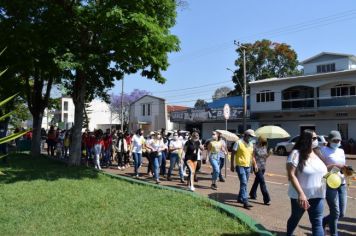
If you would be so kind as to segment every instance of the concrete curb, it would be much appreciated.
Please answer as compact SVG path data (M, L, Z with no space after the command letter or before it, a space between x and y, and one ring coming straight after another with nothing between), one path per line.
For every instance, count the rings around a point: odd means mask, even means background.
M265 227L259 223L258 223L250 217L242 212L239 211L232 207L222 203L213 200L201 195L185 190L179 189L172 187L168 186L164 186L128 177L119 175L116 175L102 171L95 170L102 174L110 177L126 181L132 183L149 186L155 188L177 192L190 195L190 196L208 201L213 207L220 211L226 213L230 217L237 219L246 225L255 232L260 235L266 236L275 235L268 231L267 231Z

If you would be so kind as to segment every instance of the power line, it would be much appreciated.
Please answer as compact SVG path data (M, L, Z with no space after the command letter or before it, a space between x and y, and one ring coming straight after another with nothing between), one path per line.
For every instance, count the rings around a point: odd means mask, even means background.
M198 86L182 88L180 88L169 90L154 91L151 93L165 93L172 92L176 91L180 89L181 90L190 90L199 88L206 87L214 85L217 85L229 82L232 82L232 80L226 80L224 81L223 81L215 83L206 84Z
M286 35L299 32L316 28L332 24L339 22L350 20L356 18L356 10L352 9L347 11L338 13L336 14L314 19L309 21L302 22L297 24L286 26L278 28L263 32L240 37L236 37L240 40L244 39L244 40L252 38L259 36L265 37L269 36ZM175 57L176 62L184 61L185 58L193 56L197 58L213 53L216 51L233 47L230 40L225 42L217 44L213 46L200 49L188 54Z

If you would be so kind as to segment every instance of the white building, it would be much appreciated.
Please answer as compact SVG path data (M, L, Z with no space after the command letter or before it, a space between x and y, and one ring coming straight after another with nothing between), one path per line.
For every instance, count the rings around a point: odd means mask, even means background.
M110 105L98 99L95 99L89 103L88 111L89 123L89 130L99 129L103 129L103 130L120 125L119 115L111 112ZM52 118L54 118L56 125L63 129L68 129L72 127L74 123L75 107L73 101L71 97L61 97L60 100L60 109L52 114L48 114L47 111L45 113L42 126L43 128L48 129L47 124L52 121Z
M303 130L307 128L314 129L319 134L328 134L330 130L339 130L345 140L352 138L356 141L356 58L354 55L323 52L302 62L304 69L304 75L281 78L272 78L250 82L251 93L250 97L251 109L251 113L259 122L260 126L267 125L278 125L287 130L292 136L297 135Z
M167 108L164 100L165 99L149 95L146 95L131 103L129 113L129 128L131 131L135 131L140 128L144 130L146 134L150 131L157 131L163 129L161 128L167 129Z

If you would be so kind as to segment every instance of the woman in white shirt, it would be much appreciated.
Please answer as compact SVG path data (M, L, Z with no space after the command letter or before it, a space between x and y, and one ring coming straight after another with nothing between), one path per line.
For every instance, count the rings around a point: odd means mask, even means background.
M152 149L151 150L151 154L153 159L154 172L154 176L153 176L156 181L157 184L161 183L160 182L159 177L160 167L162 159L162 150L163 152L166 148L166 146L163 141L161 133L156 133L154 136L153 140L148 144L148 148Z
M338 235L337 225L339 218L344 217L346 209L347 199L347 192L346 183L344 175L340 171L338 174L342 180L341 184L338 188L334 189L327 186L326 194L326 198L329 208L330 214L323 219L323 227L325 228L326 225L328 225L330 230L330 235L334 236ZM321 148L321 152L324 158L324 161L330 171L334 166L342 170L345 166L346 160L344 150L340 148L341 138L340 132L334 130L329 133L327 146Z
M178 164L179 168L179 172L180 180L181 183L184 183L184 180L183 171L181 167L182 162L180 160L179 154L180 156L183 150L183 146L181 140L179 140L178 133L174 133L173 136L173 140L171 140L169 144L170 160L170 167L168 173L167 180L170 181L172 180L171 176L175 165Z
M287 235L292 235L305 211L308 211L309 217L312 227L312 236L319 236L324 235L322 224L324 204L323 204L325 196L325 185L322 181L323 176L327 173L327 168L323 162L314 150L314 149L318 147L318 142L316 133L311 130L304 130L287 160L287 172L290 183L289 184L288 194L291 200L291 215L287 223Z
M143 136L144 132L143 130L139 129L138 129L133 137L132 142L132 150L134 162L134 166L135 176L137 179L139 176L139 167L141 166L142 156L142 149L145 143L145 140Z

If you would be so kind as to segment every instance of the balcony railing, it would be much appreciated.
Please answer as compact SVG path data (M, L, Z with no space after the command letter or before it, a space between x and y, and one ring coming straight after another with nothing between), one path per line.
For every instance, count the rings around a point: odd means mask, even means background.
M318 107L331 107L350 106L356 106L356 96L348 96L346 97L339 97L323 98L319 98L317 102L318 102Z
M282 102L282 110L300 109L307 109L314 108L314 98L305 98L307 99L302 99L284 100Z

